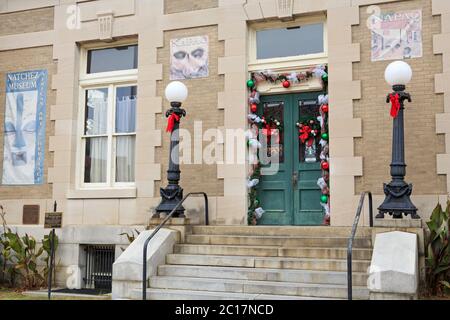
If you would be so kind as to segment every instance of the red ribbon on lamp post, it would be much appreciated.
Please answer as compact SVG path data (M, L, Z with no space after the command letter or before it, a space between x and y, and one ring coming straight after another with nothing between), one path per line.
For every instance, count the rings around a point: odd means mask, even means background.
M180 116L175 113L172 113L168 118L166 132L172 132L175 124L175 122L179 122L180 120Z
M396 118L399 112L400 108L399 94L397 93L395 94L390 94L391 109L390 114L393 118Z

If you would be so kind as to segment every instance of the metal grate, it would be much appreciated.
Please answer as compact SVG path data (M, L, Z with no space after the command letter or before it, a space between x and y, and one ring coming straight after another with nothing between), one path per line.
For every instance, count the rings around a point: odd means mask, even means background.
M114 245L89 245L85 247L86 261L86 267L84 280L85 284L85 288L94 289L99 289L106 290L110 292L112 288L112 269L114 261L115 255Z

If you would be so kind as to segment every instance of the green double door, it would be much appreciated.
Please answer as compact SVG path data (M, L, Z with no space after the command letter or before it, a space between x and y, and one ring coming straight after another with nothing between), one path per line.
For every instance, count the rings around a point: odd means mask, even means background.
M268 155L279 154L279 169L268 175L262 175L257 187L259 200L265 211L258 224L266 225L319 225L323 222L324 213L320 203L321 193L316 181L321 177L320 158L321 150L318 137L314 143L313 149L306 150L306 145L300 142L298 123L319 117L319 106L317 102L317 97L321 92L281 95L261 96L258 113L268 119L277 119L282 125L279 136L279 143L274 147L268 146ZM269 168L269 164L264 164L262 168L264 173L264 168Z

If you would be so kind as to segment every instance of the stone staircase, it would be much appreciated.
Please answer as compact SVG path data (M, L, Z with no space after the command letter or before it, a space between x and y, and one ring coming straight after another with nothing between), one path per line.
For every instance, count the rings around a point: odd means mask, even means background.
M262 226L255 227L239 226L193 226L192 234L186 235L186 243L174 245L174 253L166 255L166 264L159 266L157 276L150 277L150 286L147 291L147 298L153 300L197 300L220 299L246 300L267 299L347 299L346 249L350 228L346 227L284 227ZM353 299L368 299L369 293L366 286L367 278L366 272L369 266L372 252L371 228L360 227L354 242L353 259ZM133 290L133 296L140 300L141 290Z

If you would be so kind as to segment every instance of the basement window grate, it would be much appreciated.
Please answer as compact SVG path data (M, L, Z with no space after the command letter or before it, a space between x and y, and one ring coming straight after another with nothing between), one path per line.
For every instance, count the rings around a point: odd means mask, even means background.
M112 288L112 269L115 258L115 249L114 245L88 245L84 248L85 252L86 262L85 276L83 279L85 284L85 288L103 290L111 292Z

